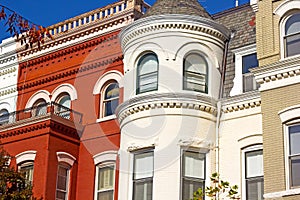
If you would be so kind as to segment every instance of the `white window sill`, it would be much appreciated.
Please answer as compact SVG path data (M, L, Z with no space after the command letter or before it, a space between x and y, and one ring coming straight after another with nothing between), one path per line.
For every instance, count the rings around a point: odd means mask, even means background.
M296 188L298 189L291 189L284 191L277 192L264 194L264 198L267 199L278 198L286 196L296 195L300 194L300 188Z
M107 116L102 118L97 119L96 123L97 121L97 123L110 120L115 119L116 119L116 115L109 115L111 116Z

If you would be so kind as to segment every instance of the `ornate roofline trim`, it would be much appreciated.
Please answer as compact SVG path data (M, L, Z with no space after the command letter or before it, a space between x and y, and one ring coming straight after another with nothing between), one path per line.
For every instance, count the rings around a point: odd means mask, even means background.
M120 34L122 50L130 40L135 37L139 35L143 34L147 32L153 32L154 30L165 29L178 29L192 31L196 31L206 33L214 36L224 41L228 40L230 36L230 32L225 26L221 25L210 19L195 16L173 14L163 15L151 16L137 20L123 29Z
M54 81L71 76L75 75L79 73L84 73L87 71L104 66L121 61L123 60L123 56L118 56L107 59L96 62L90 63L86 63L83 65L79 65L82 67L78 68L78 66L74 67L73 69L67 70L62 71L57 74L51 75L52 76L43 77L39 79L35 79L27 81L26 81L25 85L24 83L19 83L17 86L17 90L20 91L26 89L27 89Z
M216 116L217 112L216 107L216 101L209 97L203 96L197 95L199 96L180 93L164 93L162 94L156 94L146 95L135 97L119 105L116 111L117 116L120 123L127 117L133 114L147 110L154 109L167 108L176 109L174 108L189 109L196 110L208 113Z
M4 96L17 92L17 88L15 85L13 88L2 90L0 90L0 97Z

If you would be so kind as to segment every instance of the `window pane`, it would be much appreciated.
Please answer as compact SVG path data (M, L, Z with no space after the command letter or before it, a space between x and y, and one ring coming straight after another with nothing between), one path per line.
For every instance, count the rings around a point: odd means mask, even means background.
M300 140L300 125L295 125L297 126L290 126L289 129L289 135L290 151L290 155L300 154L300 144L299 146Z
M27 162L22 164L21 164L19 169L20 169L19 171L24 175L26 182L26 184L32 185L33 178L33 174L34 166L33 162Z
M105 167L99 168L98 186L98 190L105 189L111 189L113 188L114 178L114 169L111 165L110 167Z
M255 178L257 179L252 179L246 180L247 199L248 200L261 200L263 199L264 183L263 178Z
M300 186L300 158L294 159L294 157L291 161L291 176L292 186Z
M113 191L106 191L102 192L98 192L98 195L97 200L113 200Z
M185 69L185 71L193 72L202 74L206 74L207 66L205 59L201 56L197 54L189 54L185 59L184 65Z
M134 175L134 179L141 179L151 177L153 176L153 152L146 152L148 153L136 154L135 156L134 171L135 171Z
M147 92L150 91L157 90L158 80L158 60L156 55L154 54L146 54L140 59L138 64L138 68L137 73L138 71L137 82L137 93Z
M119 104L119 99L117 99L109 101L103 104L105 104L105 111L104 115L107 116L115 114L115 111L117 107Z
M286 42L286 54L287 56L291 56L295 55L300 54L300 47L299 49L300 41L300 32L299 34L288 36L285 38Z
M119 97L119 87L117 83L113 83L111 84L107 87L107 88L105 92L105 98L106 100L109 99L117 97Z
M250 54L242 57L242 65L243 71L242 69L243 74L251 72L248 70L250 69L258 66L257 54L255 53L251 54Z
M59 100L58 104L59 104L67 108L70 108L71 102L70 96L69 95L65 95Z
M205 175L205 155L203 154L198 153L194 152L184 152L184 176L187 177L191 177L204 179Z
M246 178L261 176L263 176L263 154L262 150L258 150L260 151L256 151L248 152L246 154Z
M0 125L5 124L9 121L9 113L7 109L2 109L0 112Z
M295 33L300 32L300 13L299 13L292 15L287 21L285 27L285 31L286 35L292 34Z
M66 198L66 193L61 191L57 191L56 194L56 199L59 200L65 200Z
M148 54L144 56L140 59L138 66L139 70L139 75L145 74L157 71L158 69L158 61L156 55L152 54Z
M188 180L184 179L183 182L183 200L189 200L193 198L193 193L199 189L197 188L202 188L203 192L204 190L204 181L196 181Z
M133 188L134 186L134 192L133 199L136 200L152 200L152 180L150 181L138 182L134 182Z

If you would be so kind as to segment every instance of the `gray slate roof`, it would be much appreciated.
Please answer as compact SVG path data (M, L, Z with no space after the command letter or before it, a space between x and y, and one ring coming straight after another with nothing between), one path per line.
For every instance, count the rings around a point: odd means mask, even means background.
M153 16L154 15L175 14L192 15L199 16L211 19L211 17L209 13L199 4L198 0L157 0L154 4L143 17Z

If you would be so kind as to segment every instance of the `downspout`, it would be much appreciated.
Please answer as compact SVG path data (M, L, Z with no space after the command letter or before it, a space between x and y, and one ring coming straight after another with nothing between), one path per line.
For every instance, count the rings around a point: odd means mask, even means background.
M222 106L221 99L223 97L224 89L225 78L227 61L227 56L228 52L229 44L232 38L234 37L235 31L232 31L230 35L230 38L226 41L225 46L223 57L221 72L221 78L219 91L219 95L217 105L217 110L216 129L215 139L216 141L215 147L216 151L216 171L219 175L220 170L219 156L219 141L220 129L219 131L220 126L221 110ZM218 197L217 198L218 200Z

